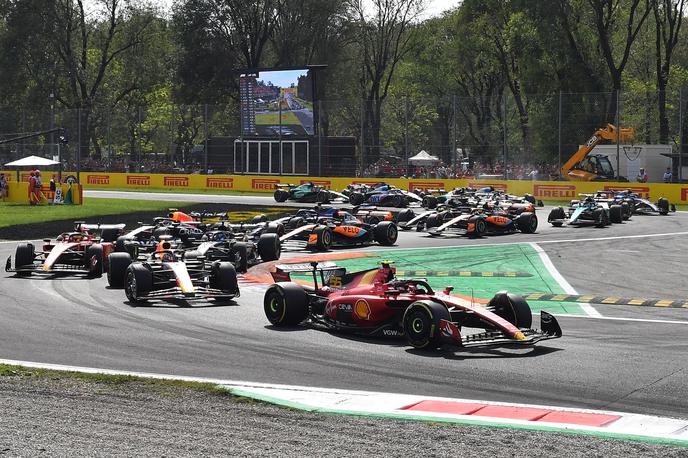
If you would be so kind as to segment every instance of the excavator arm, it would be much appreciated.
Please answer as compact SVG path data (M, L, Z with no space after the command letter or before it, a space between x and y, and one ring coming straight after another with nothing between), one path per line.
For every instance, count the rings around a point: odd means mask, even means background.
M606 128L598 129L590 138L587 142L580 147L562 167L560 171L562 178L577 181L592 181L599 179L601 171L595 169L594 164L590 161L585 161L597 144L604 140L613 142L617 142L617 130L615 126L611 124L607 124ZM622 128L618 130L619 142L623 143L632 140L635 136L635 128Z

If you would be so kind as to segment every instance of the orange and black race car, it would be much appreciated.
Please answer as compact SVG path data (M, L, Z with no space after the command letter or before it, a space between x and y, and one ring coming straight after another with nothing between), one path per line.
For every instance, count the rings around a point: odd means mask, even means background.
M284 220L284 232L279 239L285 247L291 247L306 248L316 250L326 250L332 247L361 246L377 243L388 246L395 244L398 236L398 229L394 221L383 221L375 223L367 223L348 212L343 210L336 210L325 216L316 212L308 214L302 211L298 217L292 217L288 221ZM281 224L280 220L276 220Z
M516 232L533 233L537 230L538 222L535 213L529 212L516 213L499 207L488 209L475 209L469 212L460 212L446 211L427 216L425 223L425 227L430 236L437 236L447 233L464 234L474 237L479 237L485 235L511 233Z

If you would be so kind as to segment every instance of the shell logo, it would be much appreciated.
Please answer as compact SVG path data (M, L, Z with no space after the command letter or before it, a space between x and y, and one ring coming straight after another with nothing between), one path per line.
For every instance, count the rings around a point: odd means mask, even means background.
M370 320L371 311L370 307L366 300L362 299L358 299L354 305L354 314L358 317L365 320Z

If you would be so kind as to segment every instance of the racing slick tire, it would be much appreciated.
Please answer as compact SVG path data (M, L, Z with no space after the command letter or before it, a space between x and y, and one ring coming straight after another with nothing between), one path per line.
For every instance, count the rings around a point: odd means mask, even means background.
M126 271L124 288L126 297L130 303L134 304L146 302L146 300L139 297L151 291L153 287L153 276L152 271L140 263L135 263L129 265Z
M107 280L110 287L113 288L120 288L124 287L127 269L132 261L132 257L127 252L111 252L108 256Z
M276 202L284 202L288 199L290 194L286 191L281 189L276 189L273 195Z
M393 195L389 200L389 206L397 208L401 208L405 207L403 197L400 195Z
M332 231L329 227L325 226L319 226L314 229L314 233L317 239L315 247L316 250L323 251L329 250L332 244L333 235Z
M548 217L548 221L552 226L556 227L560 227L564 224L562 220L566 219L566 215L565 211L563 207L556 207L550 211Z
M593 216L595 223L595 227L602 228L609 224L609 218L606 211L602 208L598 208L593 211Z
M330 199L329 192L325 190L320 190L316 195L316 203L325 203L325 204L330 202Z
M609 208L609 215L611 223L615 223L618 224L623 222L623 209L621 205L611 205Z
M529 194L525 194L524 196L524 200L531 203L532 205L536 205L536 200L533 195Z
M126 251L125 246L127 242L131 242L134 241L134 238L129 236L121 236L116 239L116 240L114 244L114 251L118 252L122 252Z
M411 209L407 209L398 213L396 219L398 223L406 222L411 220L416 216L415 212Z
M523 233L531 234L536 232L538 225L538 221L537 217L534 213L528 212L524 212L518 216L516 220L516 224L519 230Z
M115 242L118 238L121 231L119 228L106 228L101 230L100 239L104 242Z
M631 218L633 212L632 209L631 205L627 202L626 203L625 201L620 204L622 208L622 218L625 222Z
M278 260L281 255L281 242L277 233L267 233L261 235L257 243L257 250L262 262L273 261Z
M474 216L469 219L469 224L474 224L474 230L467 234L471 237L477 238L482 237L485 233L487 229L487 224L484 217Z
M437 207L437 198L433 196L430 195L428 196L423 197L422 203L422 207L429 209L433 209Z
M237 272L246 272L248 268L248 258L249 248L247 243L241 242L236 242L232 248L232 254L235 261L233 264Z
M35 258L35 249L33 244L29 243L22 243L17 246L15 253L15 268L19 268L23 267L32 266ZM30 276L32 271L24 271L22 272L16 272L16 276Z
M268 220L267 215L263 214L260 214L253 217L249 220L249 224L255 224L265 222L269 221Z
M425 350L433 350L438 348L441 344L440 320L444 319L451 322L451 317L446 307L442 304L431 301L416 301L409 305L406 309L403 316L402 323L404 334L408 343L416 349Z
M393 245L396 243L398 236L398 230L397 226L394 222L388 221L384 221L377 224L374 228L374 237L375 241L382 245L389 246Z
M439 227L442 223L442 217L440 214L436 213L436 214L429 215L426 219L425 226L426 230L430 229L434 227Z
M362 205L365 201L365 197L363 194L356 192L352 192L349 197L350 203L355 206Z
M105 269L104 262L104 252L102 244L94 244L87 247L84 254L84 265L88 270L88 277L101 277Z
M667 215L669 212L670 208L669 201L665 198L663 197L658 200L657 206L659 210L659 214L662 215Z
M238 296L239 290L236 270L233 264L229 262L214 262L211 268L209 287L220 290L224 293L227 292L226 296L217 297L214 299L223 300L228 300Z
M265 228L265 229L264 233L269 234L276 234L280 236L284 235L285 231L284 226L282 223L274 222L270 222Z
M269 287L264 296L264 311L267 318L272 325L277 326L293 326L302 322L308 317L309 307L309 297L305 290L297 284L289 282L282 282Z
M288 230L292 230L305 225L308 222L302 217L299 216L295 217L290 217L287 223Z
M531 328L532 324L532 312L526 300L521 296L516 294L512 294L505 291L500 291L491 299L487 305L488 309L515 326L519 328Z
M372 215L368 216L367 215L364 219L364 222L373 225L380 223L380 219L376 216Z

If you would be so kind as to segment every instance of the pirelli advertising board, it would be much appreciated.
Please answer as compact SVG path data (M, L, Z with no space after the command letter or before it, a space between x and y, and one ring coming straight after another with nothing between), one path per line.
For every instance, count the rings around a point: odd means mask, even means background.
M84 189L114 188L123 189L147 189L156 190L163 189L180 191L189 190L245 191L273 193L277 184L301 184L309 181L340 192L348 185L361 183L372 184L383 181L407 190L448 189L466 186L477 188L490 186L517 195L529 193L539 199L564 201L575 198L581 193L590 193L601 190L629 189L655 201L660 197L666 197L673 203L688 203L688 184L639 183L589 182L544 181L522 181L455 179L414 179L284 176L228 175L135 174L121 173L82 172L80 178ZM12 181L16 179L14 170L4 174ZM28 173L20 172L20 181L28 181ZM73 174L69 172L63 172L63 176Z

